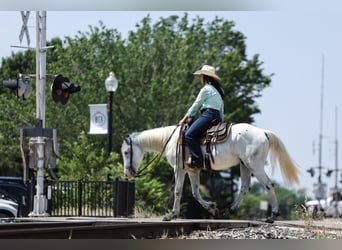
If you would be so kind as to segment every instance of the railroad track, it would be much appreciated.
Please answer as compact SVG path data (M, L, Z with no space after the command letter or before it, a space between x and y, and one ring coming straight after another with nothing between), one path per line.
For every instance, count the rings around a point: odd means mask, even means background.
M210 230L257 227L266 223L260 221L246 220L198 220L180 219L168 222L164 222L160 218L142 219L123 218L73 217L62 218L60 217L38 217L34 218L1 219L0 223L0 239L147 239L166 238L187 235L196 230ZM338 230L342 230L342 221L333 222L318 222L317 227L333 228ZM304 221L276 221L274 225L282 225L292 227L305 227Z
M165 222L160 219L124 219L102 218L75 218L59 219L49 217L34 219L30 218L24 219L12 219L2 220L0 224L0 239L151 239L167 237L173 237L188 234L195 230L215 230L221 228L251 227L260 225L263 222L251 221L227 220L188 220L182 219L169 222Z

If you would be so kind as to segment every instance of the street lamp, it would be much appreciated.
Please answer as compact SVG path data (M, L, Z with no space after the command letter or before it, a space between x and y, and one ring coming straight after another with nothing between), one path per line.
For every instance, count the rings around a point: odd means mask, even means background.
M110 155L112 148L112 108L113 98L113 94L116 90L118 86L118 82L115 76L114 72L110 72L109 75L109 76L105 81L105 86L109 96L109 113L108 118L109 116L108 123L108 156Z

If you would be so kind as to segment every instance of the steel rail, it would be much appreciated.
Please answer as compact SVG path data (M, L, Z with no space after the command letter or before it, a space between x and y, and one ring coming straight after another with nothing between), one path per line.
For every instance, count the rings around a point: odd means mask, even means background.
M99 221L94 220L76 221L60 221L56 222L46 221L19 221L4 222L0 223L0 239L151 239L181 236L190 234L193 230L214 230L222 228L236 228L256 226L264 223L255 221L221 220L179 220L168 222L143 220L145 221L107 221L103 220Z

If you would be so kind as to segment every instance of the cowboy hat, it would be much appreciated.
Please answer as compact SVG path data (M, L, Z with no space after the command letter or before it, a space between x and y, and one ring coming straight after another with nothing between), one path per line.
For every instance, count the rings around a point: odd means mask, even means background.
M195 71L193 74L196 75L204 74L205 75L210 76L218 80L221 80L219 76L215 73L215 68L213 66L207 65L203 65L200 70Z

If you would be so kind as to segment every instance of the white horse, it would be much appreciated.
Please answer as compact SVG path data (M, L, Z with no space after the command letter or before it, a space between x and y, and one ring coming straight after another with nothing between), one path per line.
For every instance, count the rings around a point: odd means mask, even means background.
M241 185L239 195L234 201L230 209L236 211L240 204L243 198L249 192L251 177L253 174L266 189L269 195L272 208L272 215L268 219L269 222L273 222L275 217L279 215L278 204L273 184L265 172L264 167L269 152L273 171L278 162L281 168L281 172L287 183L299 183L299 177L298 168L291 159L283 143L273 132L266 130L244 123L232 125L228 139L223 143L216 145L213 150L214 162L212 165L212 170L225 170L240 163ZM185 174L189 176L192 188L192 193L195 199L206 209L214 215L216 211L216 206L215 202L205 201L201 196L199 191L200 181L200 173L201 169L183 168L182 157L176 157L177 151L177 144L179 136L179 126L167 126L134 133L124 140L121 148L124 164L124 174L129 179L134 178L143 159L144 152L159 152L166 156L168 163L173 167L175 176L174 202L172 211L164 216L163 220L168 221L178 217L180 212L180 204ZM206 147L202 147L203 154Z

